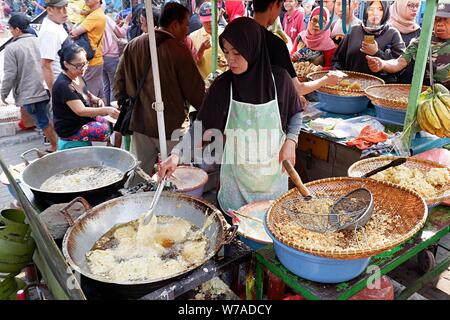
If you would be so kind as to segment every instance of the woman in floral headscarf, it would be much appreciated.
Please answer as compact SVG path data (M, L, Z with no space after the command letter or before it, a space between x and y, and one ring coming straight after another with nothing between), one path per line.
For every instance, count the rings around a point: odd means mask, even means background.
M330 29L322 31L319 24L320 7L316 7L311 13L310 20L307 29L303 31L298 35L293 48L291 59L293 62L308 61L317 65L320 65L327 69L331 68L332 58L336 49L335 45L331 38L331 31ZM329 11L325 8L323 8L323 26L326 27L329 17Z

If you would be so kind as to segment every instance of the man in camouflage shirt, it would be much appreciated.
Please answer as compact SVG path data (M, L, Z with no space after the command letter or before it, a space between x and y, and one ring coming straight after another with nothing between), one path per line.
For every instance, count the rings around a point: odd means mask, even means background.
M448 88L450 88L450 4L439 4L434 24L434 35L431 44L434 80L445 85ZM376 57L366 56L369 67L373 73L383 71L390 73L396 73L407 67L409 63L416 59L419 42L419 38L412 41L403 54L399 58L390 60L382 60ZM429 68L426 69L426 79L429 79Z

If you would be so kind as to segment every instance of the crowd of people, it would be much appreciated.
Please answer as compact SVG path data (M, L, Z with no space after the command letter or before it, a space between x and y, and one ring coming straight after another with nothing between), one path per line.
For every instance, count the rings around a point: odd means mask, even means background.
M229 164L221 166L221 189L218 200L222 208L239 208L242 204L271 198L287 190L287 179L280 173L282 160L295 161L295 151L301 124L300 113L308 104L303 96L325 85L336 85L342 78L341 74L332 72L315 81L300 82L292 63L305 61L330 69L357 71L378 76L389 82L410 83L421 28L416 19L422 4L420 0L368 1L349 0L343 9L341 0L323 0L323 11L317 0L291 0L217 1L217 21L213 21L212 3L207 0L198 0L193 2L166 1L153 8L153 23L155 30L168 150L173 154L160 165L160 176L173 172L183 155L183 146L189 145L193 119L201 120L203 133L215 128L225 135L235 129L271 129L278 136L270 142L275 151L261 156L256 164L249 160L226 139L222 157L237 152L244 162L239 165ZM133 131L131 150L137 157L145 171L150 172L157 161L160 146L156 113L152 106L155 99L149 49L149 20L143 3L132 0L130 6L114 15L107 13L112 2L105 3L101 0L45 0L40 6L48 12L37 34L30 26L30 19L23 13L13 14L8 23L14 41L5 48L4 76L2 80L1 97L3 102L12 90L17 105L23 106L51 142L51 151L56 151L58 139L70 141L108 141L113 130L104 117L118 118L120 111L110 105L115 101L121 106L130 101L134 103L128 130ZM450 4L440 4L434 24L434 36L431 45L435 80L448 86L450 71ZM219 45L216 63L212 61L212 24L218 25ZM183 139L179 144L171 139L175 132ZM209 89L205 88L214 70L215 75Z

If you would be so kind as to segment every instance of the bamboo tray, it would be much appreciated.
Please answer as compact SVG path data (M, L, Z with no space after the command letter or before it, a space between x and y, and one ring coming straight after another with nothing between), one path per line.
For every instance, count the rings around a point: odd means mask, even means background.
M367 87L384 84L384 80L374 76L362 73L350 71L341 71L348 75L345 79L351 82L357 81L361 85L362 89L360 90L347 89L342 87L338 88L334 86L324 86L317 90L321 92L332 94L339 96L348 97L353 97L364 96L366 95L364 91ZM314 72L307 75L308 79L313 81L318 79L326 75L330 71L321 71L317 72Z
M383 85L377 85L371 86L365 89L365 94L371 101L375 105L385 108L400 110L402 111L406 111L408 104L408 99L411 87L411 84L385 84ZM428 89L427 85L422 87L422 92Z
M341 260L361 259L371 257L395 247L411 238L424 226L428 213L428 209L424 200L419 194L411 190L392 184L371 179L343 177L317 180L306 184L313 196L320 196L324 194L336 199L354 189L364 187L370 190L374 196L375 212L384 211L383 215L393 219L388 221L388 227L386 233L378 235L372 231L371 237L375 237L378 241L366 241L359 246L355 246L344 248L344 244L339 248L329 246L324 239L330 238L330 234L319 234L302 228L295 230L288 227L292 220L292 216L284 209L285 202L300 196L297 189L292 189L277 199L270 208L266 217L267 227L275 238L286 245L299 251L322 257ZM340 231L343 242L354 236L352 231ZM307 238L313 239L307 242ZM399 218L401 223L396 222Z
M353 177L360 177L370 171L385 165L395 159L400 158L393 156L387 156L383 157L378 157L361 160L357 162L350 166L348 170L348 176ZM413 158L408 158L404 166L411 168L415 168L423 170L428 170L432 168L446 168L450 171L447 167L438 163L428 160ZM450 182L438 188L438 195L434 197L424 197L425 201L428 206L433 206L445 201L450 200Z

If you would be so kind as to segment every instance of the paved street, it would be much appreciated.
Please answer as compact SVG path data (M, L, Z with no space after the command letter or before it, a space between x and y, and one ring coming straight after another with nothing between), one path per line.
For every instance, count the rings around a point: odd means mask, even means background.
M42 136L38 134L38 132L31 130L32 131L23 132L19 133L12 137L4 137L0 138L0 155L7 165L13 165L21 163L20 155L25 151L34 148L38 148L45 151L44 141ZM13 200L6 187L2 184L0 184L0 209L2 209L10 206L11 201Z

